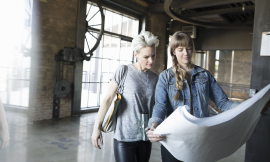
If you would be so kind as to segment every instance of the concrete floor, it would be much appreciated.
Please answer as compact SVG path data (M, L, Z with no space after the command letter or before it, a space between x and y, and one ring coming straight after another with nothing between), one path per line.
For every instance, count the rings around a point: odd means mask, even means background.
M11 138L9 146L4 150L0 150L0 162L114 162L113 148L113 137L112 133L103 134L104 142L105 144L101 150L94 148L91 142L91 136L95 119L97 113L84 114L80 117L69 117L58 120L47 120L28 123L27 116L26 114L17 112L6 112L9 125L10 135ZM217 161L220 162L244 162L245 145L232 155L224 159ZM160 149L160 143L154 143L152 149L150 162L161 162Z

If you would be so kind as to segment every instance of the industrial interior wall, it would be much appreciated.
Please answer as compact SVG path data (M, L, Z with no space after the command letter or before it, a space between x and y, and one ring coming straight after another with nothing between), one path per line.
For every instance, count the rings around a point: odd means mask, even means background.
M215 71L215 59L216 51L208 51L208 56L207 60L208 58L207 63L207 68L206 68L214 77Z
M150 27L149 30L156 36L158 36L159 41L159 45L156 49L156 61L153 68L151 69L159 75L164 69L165 71L166 55L166 33L167 29L166 25L167 19L167 15L162 13L150 13L149 16Z
M31 64L30 92L29 103L29 121L48 119L52 118L53 99L54 85L56 81L56 65L55 56L59 51L65 47L76 47L76 33L78 0L71 0L67 2L63 0L53 1L55 0L35 0L33 8L33 21L32 30L33 28L32 38L33 42L31 54L32 61ZM152 70L159 74L165 69L166 47L165 41L166 37L166 14L150 14L149 18L150 24L149 30L159 37L160 42L157 48L157 57L155 65ZM72 92L70 92L68 96L60 99L60 118L70 116L71 112ZM73 66L63 65L63 71L61 78L68 80L71 85L73 84ZM131 0L146 8L148 3L142 3L136 0Z
M234 52L233 70L232 79L232 83L234 84L238 84L245 85L249 87L250 85L251 74L252 64L252 50L237 50L235 51ZM233 91L231 94L232 97L235 98L248 99L249 97L249 92L246 91L245 93L241 92Z
M251 50L252 48L252 41L253 33L252 29L214 29L199 27L197 27L197 32L196 37L194 40L195 46L197 50Z
M250 85L251 74L252 64L252 50L237 50L233 52L235 53L234 54L233 69L232 82L233 84L237 84Z
M221 49L219 58L220 62L219 60L218 72L217 79L215 79L219 82L228 83L230 83L231 73L232 53L231 49L230 51L226 50L222 50Z
M250 50L220 50L218 70L217 71L216 80L219 82L225 83L240 84L242 84L237 86L248 86L250 85L252 61L251 56L252 58L252 51ZM248 92L239 92L235 91L231 92L225 90L225 93L229 96L233 97L234 98L247 99L250 97L249 96ZM215 59L213 59L213 55L214 55L216 51L209 51L209 58L208 63L208 67L212 67L210 70L211 73L214 74L213 67L211 66L215 65ZM233 63L232 65L232 52L234 52Z
M196 34L196 38L194 39L195 49L198 50L247 50L251 50L252 48L253 34L253 30L251 29L234 29L212 28L208 28L197 26ZM171 34L172 34L177 31L181 31L183 26L189 26L191 25L187 24L177 21L172 21L170 26L169 29Z
M29 106L29 120L31 121L47 119L52 119L52 114L54 90L54 85L56 81L56 65L55 56L59 51L65 47L75 47L76 43L77 6L79 0L71 0L67 1L63 0L33 0L33 20L32 27L33 31L32 42L33 42L31 54L31 72ZM60 99L60 117L70 116L71 110L72 93L70 92L68 96ZM64 65L62 75L59 77L68 80L72 85L73 79L73 66Z
M235 84L250 85L251 74L252 62L252 50L233 50L234 54L233 63L233 65L231 65L232 60L232 50L220 50L220 54L218 70L217 72L218 76L217 81L220 82L230 83L230 81L231 75L232 77L232 84ZM212 51L207 51L208 53L208 65L207 69L214 77L215 73L215 60L216 50L210 50ZM231 74L231 70L234 70L233 71L232 75Z

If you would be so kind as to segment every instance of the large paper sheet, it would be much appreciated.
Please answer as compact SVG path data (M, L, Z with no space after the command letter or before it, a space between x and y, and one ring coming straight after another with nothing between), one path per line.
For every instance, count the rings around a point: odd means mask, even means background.
M233 109L227 111L213 117L201 118L197 118L193 116L187 111L188 107L186 106L182 106L175 110L165 121L160 124L154 132L154 134L168 134L166 140L160 141L165 148L177 159L186 162L213 162L226 157L232 154L238 149L247 141L256 125L261 115L260 113L267 102L270 98L270 83L269 85L256 94L256 95L242 103Z

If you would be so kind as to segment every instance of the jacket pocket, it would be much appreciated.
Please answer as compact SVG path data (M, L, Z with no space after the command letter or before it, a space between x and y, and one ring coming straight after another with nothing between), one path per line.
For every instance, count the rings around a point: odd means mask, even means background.
M172 104L175 110L180 104L181 102L182 104L183 98L182 92L175 87L175 85L173 85L169 84L169 96L171 104L171 106ZM173 98L174 98L178 91L179 91L179 96L178 100L174 100Z
M209 87L207 86L209 86L208 81L208 77L200 76L198 76L194 81L197 89L203 93L206 93L207 92Z
M209 84L208 77L202 76L198 76L197 78L196 76L195 82L194 80L196 88L200 99L199 100L200 104L201 102L202 107L207 107L209 98Z

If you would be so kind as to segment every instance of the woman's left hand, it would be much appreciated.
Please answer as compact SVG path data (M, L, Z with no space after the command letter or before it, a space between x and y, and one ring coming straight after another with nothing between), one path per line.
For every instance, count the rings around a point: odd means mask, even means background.
M167 137L161 137L161 136L157 134L153 134L153 133L155 129L154 128L150 129L147 127L146 130L147 132L146 133L148 137L148 138L150 141L151 142L157 142L162 140L166 138Z

